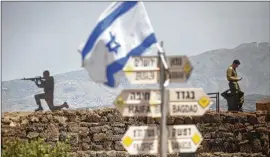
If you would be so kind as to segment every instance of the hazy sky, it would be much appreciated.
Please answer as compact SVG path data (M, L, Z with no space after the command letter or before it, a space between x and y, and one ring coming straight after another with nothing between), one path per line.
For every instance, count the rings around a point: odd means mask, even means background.
M41 75L43 70L48 69L54 74L62 73L71 71L81 69L81 57L77 51L78 46L83 41L87 39L95 24L99 15L111 2L2 2L2 80L8 80L20 78L37 76ZM209 50L221 48L232 48L246 42L260 42L269 41L269 8L270 2L145 2L146 8L155 31L159 40L163 40L167 54L176 54L195 55Z

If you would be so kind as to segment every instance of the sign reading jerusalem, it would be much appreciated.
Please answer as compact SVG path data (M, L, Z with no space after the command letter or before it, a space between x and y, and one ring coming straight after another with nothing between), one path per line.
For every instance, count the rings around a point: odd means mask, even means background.
M122 70L123 70L127 78L131 84L155 84L159 82L159 65L158 57L156 56L133 56L135 57L130 57L129 59Z

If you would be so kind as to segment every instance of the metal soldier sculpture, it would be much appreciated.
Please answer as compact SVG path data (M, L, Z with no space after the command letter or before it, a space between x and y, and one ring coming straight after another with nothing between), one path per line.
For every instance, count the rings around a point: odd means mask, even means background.
M238 81L242 80L242 78L238 78L237 74L236 69L240 64L240 61L238 60L234 60L232 65L229 66L227 70L227 79L229 82L229 89L231 92L232 99L231 97L231 99L232 101L228 103L230 111L231 110L235 110L242 111L242 107L244 100L243 95L244 97L244 93L242 92L238 83ZM228 90L223 93L222 92L222 96L224 96L225 92L229 91Z
M34 111L38 111L43 110L42 106L41 105L41 99L45 99L46 103L47 101L48 106L51 111L58 110L59 110L65 107L67 108L69 107L67 103L65 101L63 105L58 106L54 106L53 99L54 101L54 78L51 76L50 75L49 70L48 72L47 70L43 72L43 77L42 79L38 79L34 80L36 84L39 88L44 88L44 93L39 94L35 95L35 99L38 106L38 108ZM38 81L42 82L39 85Z

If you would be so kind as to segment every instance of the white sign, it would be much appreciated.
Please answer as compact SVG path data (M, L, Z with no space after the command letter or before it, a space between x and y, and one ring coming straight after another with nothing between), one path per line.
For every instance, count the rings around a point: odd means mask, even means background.
M123 146L128 152L130 155L149 154L157 154L158 152L158 134L159 136L158 130L156 126L130 126L126 133L124 135L121 141L121 142Z
M173 116L201 116L205 114L205 113L210 107L213 103L209 97L203 90L202 88L175 88L173 89L169 89L169 107L170 115Z
M173 126L169 126L168 129L169 137L168 144L169 148L168 149L169 153L180 153L178 152L185 153L189 153L196 152L197 149L201 143L203 139L201 134L195 125L175 125Z
M148 89L126 89L128 90L123 90L113 103L122 114L122 116L127 117L139 116L156 117L161 117L160 104L161 104L160 95L160 90Z
M135 57L130 57L122 70L123 70L127 78L131 84L155 84L159 82L159 61L157 56L133 56Z
M156 56L133 56L135 57L130 57L125 65L123 69L124 72L139 71L145 71L154 70L158 71L159 69L159 65L158 67L159 62L158 61L158 57Z
M160 79L158 78L160 78L159 73L159 71L131 71L133 72L128 71L130 72L125 72L125 74L127 78L131 84L154 84L158 83Z
M187 56L169 56L168 55L167 60L169 67L169 72L170 82L176 82L181 83L179 82L184 82L189 79L191 73L193 69L193 68L190 61Z

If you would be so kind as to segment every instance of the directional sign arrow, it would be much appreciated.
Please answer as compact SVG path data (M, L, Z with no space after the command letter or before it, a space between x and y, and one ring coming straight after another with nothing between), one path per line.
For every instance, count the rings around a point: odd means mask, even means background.
M158 150L158 134L159 134L156 126L130 126L126 133L124 135L121 141L121 143L126 150L127 150L130 155L149 154L157 154Z
M177 83L183 82L189 79L191 73L193 69L193 68L190 61L187 56L168 56L167 58L167 62L169 66L169 72L170 82L179 82Z
M201 116L205 114L205 113L210 107L213 103L209 97L203 90L203 88L175 88L173 89L169 89L169 107L170 115L173 116Z
M169 126L168 128L169 138L168 143L169 149L169 153L180 153L178 152L185 153L191 153L196 152L197 149L201 143L203 139L202 135L201 134L197 128L196 125L175 125L173 126Z
M126 89L121 92L114 102L114 103L117 108L122 114L122 116L127 117L140 116L157 117L161 117L160 106L161 102L160 97L160 90L148 89Z
M159 82L159 61L157 56L133 56L135 57L130 57L125 65L122 70L123 70L126 76L130 83L135 84L155 84Z

